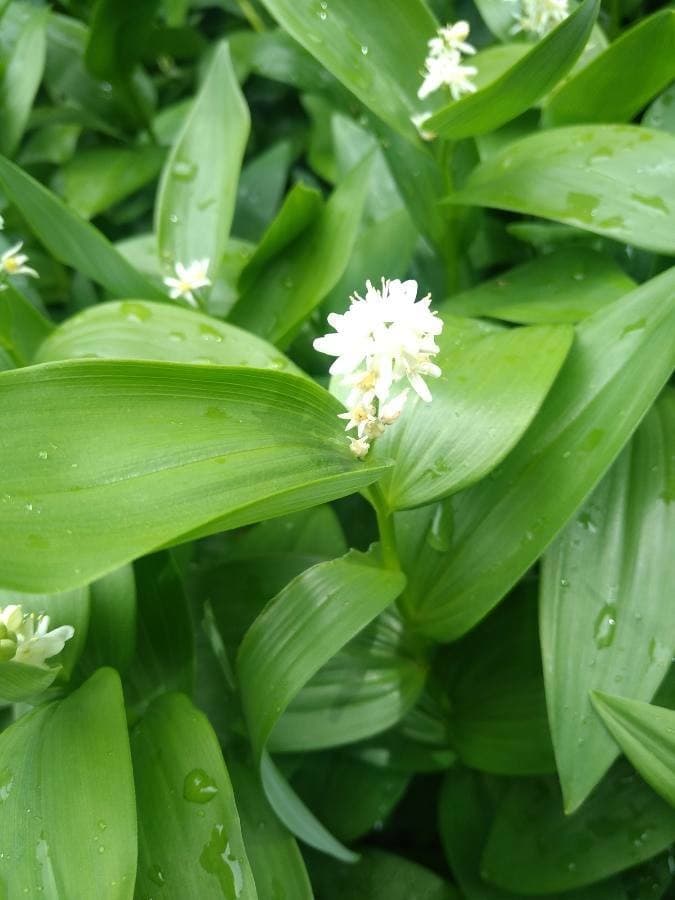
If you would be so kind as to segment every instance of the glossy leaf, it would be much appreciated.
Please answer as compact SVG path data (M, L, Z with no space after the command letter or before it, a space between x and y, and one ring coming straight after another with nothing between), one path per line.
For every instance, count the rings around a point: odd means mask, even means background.
M241 164L250 126L249 112L233 71L228 44L223 43L218 46L198 95L173 145L163 171L157 197L156 218L160 260L167 266L207 258L211 264L210 274L216 270L225 250L233 216Z
M675 522L671 499L675 445L675 395L671 392L653 407L618 460L545 555L541 583L541 635L550 722L566 809L571 812L582 802L619 753L615 743L592 712L589 690L620 691L625 697L649 701L670 667L673 647L669 635L675 634L675 609L663 601L663 586L675 581L675 569L670 540Z
M217 739L207 719L182 694L167 694L154 702L130 734L138 812L139 865L135 891L142 896L152 896L160 888L169 896L211 898L215 900L256 900L257 894L245 849L232 787Z
M611 258L582 247L563 248L520 265L461 293L454 295L440 306L440 311L457 315L485 316L515 323L535 324L574 323L589 316L630 291L636 285Z
M172 305L129 300L100 304L89 308L69 319L53 332L38 350L33 362L43 362L90 357L155 360L161 361L270 368L300 374L298 369L278 350L258 337L229 324L195 311Z
M675 837L675 812L622 763L612 769L589 800L573 815L566 817L562 810L558 787L554 780L520 781L513 784L499 804L483 858L483 877L505 889L521 894L546 894L583 887L627 869L649 859L669 846Z
M421 82L420 72L427 54L427 43L437 30L437 24L423 0L399 0L387 8L387 15L383 16L379 0L342 0L324 7L312 0L263 0L264 6L293 38L301 44L369 108L400 133L415 135L410 120L422 108L416 94Z
M390 509L401 509L425 504L477 481L500 462L521 436L536 414L567 355L573 334L567 326L546 326L506 330L474 320L446 316L444 329L438 341L441 351L436 360L443 373L440 378L429 383L434 401L427 403L411 395L401 420L378 441L372 453L373 459L393 459L396 463L382 481L381 486Z
M68 698L42 707L23 717L0 734L0 779L3 801L0 807L0 821L3 837L3 853L0 859L0 879L7 896L43 896L63 900L90 900L92 894L114 900L129 900L133 897L137 854L133 779L122 693L117 675L112 670L102 669Z
M605 725L630 761L647 783L675 808L675 711L594 690L591 696L595 709Z
M646 112L642 120L642 124L649 128L657 129L665 131L675 135L675 84L673 84L662 93L651 105Z
M9 156L13 155L20 141L27 124L32 105L42 79L45 59L47 10L39 7L34 7L29 9L19 29L16 42L12 48L9 57L1 60L0 91L0 152Z
M231 315L232 321L282 347L287 346L303 322L335 285L348 263L357 237L371 168L371 159L367 158L354 169L335 190L313 224L267 266L252 282L248 283ZM259 265L254 256L251 265ZM244 272L244 279L251 276Z
M102 666L108 665L123 673L128 667L136 646L136 586L132 565L125 565L94 582L90 585L89 622L86 645L79 663L81 670L92 672Z
M91 360L49 364L0 375L0 407L6 434L2 447L3 492L0 504L0 524L6 539L0 549L2 584L19 589L50 590L83 584L159 546L280 515L354 492L382 474L382 468L353 458L337 417L339 405L321 388L295 376L261 370L202 367L146 362ZM23 428L25 408L32 409L30 432Z
M123 258L100 232L67 208L61 200L8 160L0 157L0 188L9 200L15 204L35 234L54 257L104 286L115 297L139 297L153 299L164 296L144 278Z
M552 219L657 252L675 254L675 205L669 201L675 190L675 136L629 125L594 125L553 129L516 141L477 167L452 202L505 209Z
M624 33L604 51L560 88L545 107L544 120L546 125L563 125L586 122L628 122L660 91L669 85L675 76L675 10L665 9L638 22L635 26ZM633 67L636 60L640 60L640 74L636 79Z
M41 314L14 288L7 286L0 297L0 346L8 351L15 363L19 366L28 364L37 348L53 330L53 324Z
M587 44L600 6L599 0L584 0L580 7L503 74L485 87L437 112L424 124L424 128L444 138L455 140L485 133L501 126L522 114L553 87L571 68Z
M280 141L248 163L243 169L240 178L232 229L239 238L254 241L259 240L275 214L282 198L291 163L295 154L293 144L289 141Z
M33 700L38 701L39 697L54 681L59 674L61 667L55 662L46 668L10 661L0 662L0 701L12 703Z
M80 152L59 171L56 186L70 208L83 218L89 219L98 215L155 179L159 173L165 156L165 149L152 146L133 148L117 148L105 147Z
M507 592L546 548L599 480L657 396L670 373L672 362L672 332L675 321L675 269L670 269L579 324L576 340L561 372L539 414L515 449L489 478L453 498L454 531L450 550L446 554L424 549L408 588L418 629L437 639L454 639L472 628Z

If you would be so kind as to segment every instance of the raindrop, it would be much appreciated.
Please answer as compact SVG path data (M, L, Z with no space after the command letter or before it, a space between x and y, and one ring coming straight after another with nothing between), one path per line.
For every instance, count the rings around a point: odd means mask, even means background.
M203 804L212 800L219 790L214 780L202 769L198 768L191 771L186 775L184 780L183 795L185 799L191 802Z
M155 884L161 887L166 883L166 880L164 874L159 866L154 865L149 868L148 872L148 876L151 881Z
M46 450L43 450L39 451L38 455L40 459L45 460L48 458L48 453Z
M594 637L596 645L600 650L609 647L613 642L615 636L616 628L617 610L614 604L609 603L604 605L596 618L594 629Z
M172 168L172 173L178 180L190 181L196 176L197 168L194 163L187 161L179 161L174 164Z
M366 45L362 45L361 48L361 52L363 56L364 56L368 55L369 49Z
M217 878L224 895L229 898L237 898L241 896L244 883L242 866L239 860L232 854L228 838L223 825L219 824L215 826L212 832L210 841L204 846L199 859L200 864L203 869Z

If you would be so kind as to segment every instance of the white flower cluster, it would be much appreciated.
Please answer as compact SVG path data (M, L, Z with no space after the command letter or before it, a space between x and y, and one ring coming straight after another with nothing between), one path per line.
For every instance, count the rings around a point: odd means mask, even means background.
M40 275L34 269L26 265L29 260L27 255L20 252L24 243L20 241L14 245L0 255L0 279L7 276L26 275L37 278ZM0 230L4 229L4 219L0 214Z
M516 15L516 23L512 29L512 34L524 31L532 33L542 37L567 18L570 12L568 0L520 0L520 13Z
M209 259L193 260L187 267L179 261L175 265L176 277L168 276L163 279L165 285L170 288L170 299L182 298L195 307L199 305L194 295L194 291L212 284L207 274L210 263Z
M347 420L346 431L356 429L358 437L351 439L350 448L359 459L366 457L372 441L382 435L386 427L399 418L410 390L406 388L392 397L392 387L404 380L426 402L432 401L431 394L424 378L440 376L441 370L430 359L440 351L434 339L442 332L443 322L430 308L431 295L416 301L418 286L416 281L382 280L381 289L377 289L368 280L365 298L354 293L349 309L343 314L330 313L327 321L336 331L314 340L314 349L336 358L330 368L331 374L344 376L343 383L351 388L347 403L348 411L339 417Z
M475 49L467 40L470 30L469 24L465 21L458 21L457 23L440 28L437 33L428 43L428 52L423 73L424 80L418 92L419 99L423 99L436 91L444 85L448 87L454 100L459 99L462 95L475 92L476 88L471 79L477 74L477 67L463 65L463 55L475 55Z
M9 661L47 668L45 660L56 655L62 651L66 642L74 636L74 628L68 624L49 631L49 616L44 614L24 613L21 605L10 605L0 609L0 661L5 662Z

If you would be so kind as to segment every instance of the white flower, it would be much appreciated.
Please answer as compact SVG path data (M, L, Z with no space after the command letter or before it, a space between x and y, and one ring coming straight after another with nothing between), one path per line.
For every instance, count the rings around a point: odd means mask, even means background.
M0 660L28 664L43 668L49 668L44 661L61 652L66 642L74 636L73 626L65 625L49 631L49 615L24 614L21 605L10 605L0 611Z
M423 74L424 80L418 92L418 98L424 99L445 85L449 88L453 99L458 100L462 95L475 92L476 87L471 80L477 73L477 67L463 65L462 54L473 55L477 51L467 40L470 28L466 21L460 21L451 26L441 27L435 36L428 43L428 53L424 66Z
M434 338L442 332L443 322L430 308L430 294L417 301L417 281L382 280L381 290L376 289L368 280L365 298L354 293L349 309L343 315L332 313L327 317L335 332L316 339L314 343L315 350L336 357L330 368L330 373L344 376L343 383L351 388L347 401L347 412L340 414L340 418L347 420L346 431L357 429L358 441L352 441L352 451L361 458L368 453L369 441L376 440L402 413L408 394L408 387L390 399L391 387L404 379L425 403L432 399L424 377L438 377L442 372L430 358L440 351Z
M368 454L370 447L369 442L363 438L357 439L350 439L350 449L357 458L362 459Z
M542 37L567 18L570 12L568 0L521 0L521 13L516 15L516 23L512 29L512 33L527 31Z
M35 278L39 277L38 273L32 268L24 264L28 262L28 256L20 252L24 242L20 241L8 249L0 257L0 270L11 276L16 275L27 275Z
M175 263L175 272L177 277L168 276L163 279L165 285L170 288L170 295L171 299L183 298L193 305L197 305L193 292L203 287L210 286L212 281L207 276L210 260L206 259L192 261L187 267L180 262Z

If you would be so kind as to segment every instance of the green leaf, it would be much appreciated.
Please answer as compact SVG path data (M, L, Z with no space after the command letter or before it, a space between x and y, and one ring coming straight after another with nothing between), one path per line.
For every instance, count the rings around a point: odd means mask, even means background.
M140 4L132 0L97 0L93 12L89 42L86 51L86 63L89 70L99 78L113 82L125 79L143 55L152 27L153 19L161 0L145 0Z
M275 144L248 163L243 169L240 177L232 228L234 234L245 240L258 241L273 218L280 204L287 181L290 166L297 152L291 140L283 140Z
M308 817L305 808L281 780L265 751L269 737L284 711L312 677L354 637L396 598L404 586L404 576L399 572L382 569L373 553L366 555L351 550L345 557L314 566L294 579L266 608L251 626L239 650L237 666L243 706L256 761L260 764L263 782L268 798L285 825L313 846L348 859L352 856Z
M172 362L210 364L267 368L300 374L300 370L274 347L256 336L210 316L174 305L135 301L100 303L69 319L53 332L38 350L34 362L49 362L87 357L154 360Z
M38 698L54 681L61 671L61 667L56 664L46 668L10 661L0 662L0 701L14 703ZM0 773L0 791L2 788L2 777Z
M322 858L310 857L312 881L320 892L321 900L345 900L349 898L367 898L371 900L445 900L459 900L459 896L453 886L428 869L402 857L374 849L367 849L357 864L346 865Z
M102 147L82 151L60 169L54 186L64 198L69 207L84 219L89 219L98 215L155 179L161 169L165 156L164 148L153 146L135 147Z
M591 695L594 707L605 725L630 761L649 785L675 808L675 711L594 690Z
M673 647L669 636L675 633L675 607L663 603L663 586L675 582L675 568L670 539L675 523L675 511L671 503L675 471L675 392L669 392L647 415L630 444L544 556L541 587L541 637L550 721L566 811L577 809L619 753L616 745L591 710L589 690L620 690L625 697L649 701L670 667Z
M517 23L516 19L517 17L513 7L505 5L504 0L476 0L476 5L481 16L492 33L502 41L507 41L512 38L512 30Z
M672 363L671 333L675 323L675 267L643 285L579 324L573 348L543 407L519 444L489 478L455 497L451 508L455 523L451 548L446 554L423 548L415 572L409 572L409 594L417 627L426 634L442 640L456 639L471 628L498 602L534 562L568 520L607 469L658 394L670 374Z
M257 773L228 755L227 763L232 780L246 849L255 880L259 900L279 900L280 890L295 900L313 900L313 894L302 856L294 838L280 822L270 806L260 785Z
M23 717L0 734L0 779L3 801L0 805L0 826L3 836L3 853L0 857L0 883L8 897L43 896L63 900L88 900L95 895L111 900L129 900L133 897L137 854L133 779L122 693L117 675L112 670L102 669L68 698L42 707Z
M125 565L94 582L90 586L89 623L87 642L79 662L80 669L90 673L102 666L108 665L116 669L121 673L127 669L135 649L136 637L136 586L132 565Z
M646 112L642 120L642 124L648 128L659 129L675 135L675 82L659 96L651 105Z
M426 403L415 396L410 397L400 421L377 442L372 454L373 460L394 458L395 464L382 480L381 487L390 509L402 509L428 503L477 481L500 462L517 442L536 414L551 386L570 348L573 332L568 326L538 326L506 330L479 321L446 316L444 328L438 341L441 351L437 361L443 373L440 378L429 383L434 401Z
M19 210L37 237L54 257L104 286L114 296L125 297L162 298L163 294L136 272L97 229L68 209L62 201L19 168L0 156L0 189Z
M454 674L448 689L451 713L450 723L452 742L462 762L473 768L496 774L513 775L543 774L556 771L547 718L543 677L538 636L536 594L521 588L463 640L454 646L451 656Z
M507 890L522 894L551 893L583 887L627 869L649 859L668 847L675 838L675 812L622 763L616 765L585 804L572 816L564 816L556 780L521 780L513 784L499 804L483 858L483 875L490 881Z
M484 881L481 875L481 858L493 818L496 799L488 784L483 783L478 775L467 770L455 769L445 777L441 791L439 806L439 829L444 850L450 866L467 900L514 900L523 896L520 887L515 895ZM585 887L577 891L533 896L528 894L534 900L629 900L618 880L612 879Z
M665 9L642 20L623 34L602 53L562 86L551 98L544 110L544 122L547 126L591 122L628 122L658 93L669 85L675 75L675 9ZM636 60L640 60L639 78L635 77L634 65Z
M570 224L582 229L662 253L675 254L675 204L668 202L675 190L675 136L629 125L588 125L555 129L532 135L511 144L476 167L461 190L450 199L454 203L494 207L543 217Z
M630 291L636 285L612 259L584 247L563 248L522 264L476 286L453 296L440 306L440 311L468 316L486 316L510 322L529 324L575 323L591 315Z
M0 546L0 569L4 586L20 589L53 590L85 583L157 547L303 509L356 491L380 477L383 468L353 458L338 419L339 405L329 394L305 378L256 369L187 366L163 363L92 360L55 363L0 374L0 407L5 435L0 453L4 487L0 500L0 528L7 537ZM30 432L25 429L25 409L32 409Z
M388 8L384 17L379 0L345 0L324 6L314 0L262 0L264 6L293 38L301 44L369 108L400 133L414 136L411 116L420 112L421 105L416 93L421 84L420 72L427 54L427 43L437 30L437 23L422 0L399 0Z
M207 719L182 694L169 694L155 700L130 735L137 799L139 838L139 863L136 884L137 896L152 896L161 888L169 897L196 897L217 900L255 900L258 896L246 853L232 787L217 739Z
M160 259L168 267L177 262L187 264L194 260L207 258L214 274L225 251L233 216L241 163L250 128L249 112L232 68L228 43L221 43L217 47L205 78L191 110L174 142L161 177L156 206L156 226Z
M142 558L135 563L137 595L137 609L134 638L135 652L125 676L124 685L127 703L134 717L142 713L157 696L171 691L192 694L194 683L194 636L192 622L183 584L175 562L170 553L164 552Z
M372 157L368 157L351 171L336 189L311 226L300 234L295 241L263 269L259 258L254 257L249 265L256 268L257 276L251 280L250 269L244 271L244 290L231 315L231 321L283 347L287 346L303 322L336 284L347 266L356 240L371 171ZM269 242L274 223L266 237Z
M0 295L0 346L8 351L18 366L25 365L30 361L36 349L53 330L53 325L21 294L9 284Z
M424 123L425 129L446 139L456 140L488 132L505 124L523 113L554 87L571 68L582 52L590 36L600 5L599 0L584 0L580 7L502 75L475 93L443 108Z
M46 49L46 26L48 10L38 7L28 7L26 16L20 26L15 43L11 50L8 58L0 59L0 152L8 156L13 155L20 141L27 124L33 101L42 79Z

